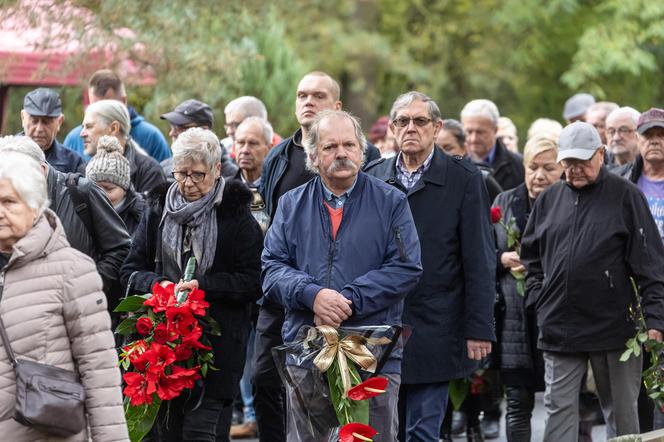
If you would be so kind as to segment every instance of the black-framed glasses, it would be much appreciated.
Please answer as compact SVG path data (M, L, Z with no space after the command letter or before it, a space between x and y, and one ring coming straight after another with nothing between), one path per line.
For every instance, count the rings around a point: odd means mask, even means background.
M430 123L432 119L425 117L419 117L411 118L403 116L396 118L392 121L394 125L400 128L407 127L411 121L418 127L423 127Z
M181 172L173 171L172 175L176 181L180 183L184 183L188 177L192 182L196 184L202 182L205 178L207 174L206 172L197 172L197 171L190 173Z

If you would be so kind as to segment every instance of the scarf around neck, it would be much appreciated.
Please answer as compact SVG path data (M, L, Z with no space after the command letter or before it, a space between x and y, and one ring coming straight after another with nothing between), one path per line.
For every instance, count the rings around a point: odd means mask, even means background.
M221 203L226 180L222 176L207 194L195 201L189 202L182 195L176 182L172 184L167 193L161 222L162 236L160 257L163 265L164 275L172 281L177 282L183 275L184 268L186 263L182 263L184 229L188 229L191 236L191 247L198 264L196 274L205 274L211 267L215 257L218 232L217 228L216 209Z

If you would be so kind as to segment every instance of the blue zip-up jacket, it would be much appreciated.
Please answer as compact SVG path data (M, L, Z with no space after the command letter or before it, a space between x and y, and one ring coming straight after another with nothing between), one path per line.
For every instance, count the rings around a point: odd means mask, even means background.
M415 226L405 194L377 179L360 172L354 188L344 204L342 222L333 241L329 213L324 205L321 178L317 177L281 197L272 225L267 233L262 259L262 283L264 294L268 299L284 306L286 313L282 334L285 343L293 342L300 327L313 324L313 304L317 293L324 288L334 289L352 301L353 314L341 326L401 325L404 298L415 288L422 272L419 242ZM395 353L382 370L386 373L400 373L400 354Z
M130 135L151 157L160 162L172 156L167 140L158 128L145 120L143 116L137 114L133 108L128 107L130 113L131 123L131 128ZM87 161L91 158L84 153L84 144L80 135L82 131L82 126L80 125L71 130L67 135L63 144L68 148L76 152L80 155Z

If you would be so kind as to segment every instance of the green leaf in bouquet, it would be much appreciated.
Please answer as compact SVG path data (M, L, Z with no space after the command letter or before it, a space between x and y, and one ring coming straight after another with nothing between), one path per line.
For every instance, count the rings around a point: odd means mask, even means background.
M131 317L123 320L116 328L115 333L123 336L127 336L132 334L136 332L136 325L138 318Z
M144 301L152 295L148 294L146 295L136 295L130 296L122 300L119 304L114 310L114 312L135 312L142 308Z
M155 397L151 405L143 405L134 407L128 404L125 404L125 414L131 442L140 442L150 431L158 414L161 403L161 400Z
M624 351L619 359L620 362L626 362L631 356L633 352L634 351L630 348L628 348L628 349Z
M369 400L354 401L347 398L342 398L344 390L337 358L335 360L326 372L328 383L330 390L330 396L338 421L342 426L351 422L363 423L368 425L369 421ZM359 374L355 364L348 359L348 368L351 373L351 377L359 379Z
M202 318L203 322L204 321L208 328L208 334L215 336L221 336L221 329L220 325L215 319L208 315L207 315Z
M467 379L456 379L449 382L449 397L454 409L455 410L459 410L469 392L470 384Z
M208 364L204 363L205 364L202 364L200 368L202 377L206 377L208 369Z

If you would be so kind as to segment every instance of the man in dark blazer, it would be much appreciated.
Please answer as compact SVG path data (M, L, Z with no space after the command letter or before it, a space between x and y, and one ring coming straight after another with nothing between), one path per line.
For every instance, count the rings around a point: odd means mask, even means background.
M367 167L367 172L390 183L407 194L421 244L423 275L417 288L405 298L403 322L412 326L413 332L404 349L402 365L402 383L400 391L400 441L438 441L447 402L449 381L470 375L489 354L494 340L493 316L495 253L491 228L488 195L480 171L468 160L448 156L434 146L434 141L442 125L440 110L434 101L420 92L409 92L397 98L390 113L391 125L401 152L396 158L378 160Z
M461 120L466 136L466 147L473 160L492 169L492 176L496 180L503 190L509 190L523 183L525 174L522 156L507 149L501 140L497 137L498 121L500 115L497 107L492 101L484 99L471 100L461 111Z

